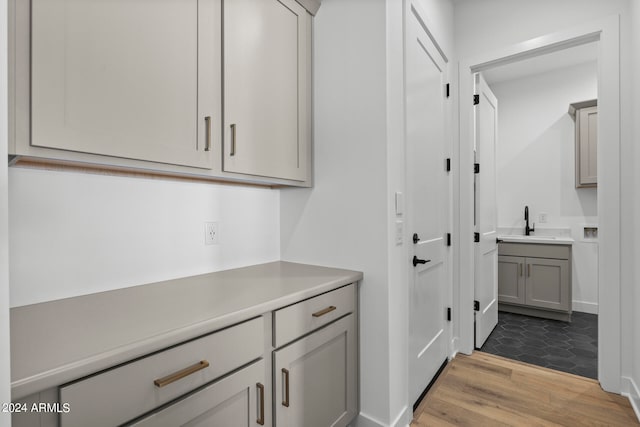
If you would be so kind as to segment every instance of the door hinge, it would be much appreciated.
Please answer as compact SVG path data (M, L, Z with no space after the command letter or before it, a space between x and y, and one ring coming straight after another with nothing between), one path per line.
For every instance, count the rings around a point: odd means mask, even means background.
M478 163L474 163L474 173L476 174L480 173L480 164Z
M476 300L474 300L474 311L479 311L480 309L480 302Z
M451 246L451 233L447 233L446 238L447 246Z
M446 171L449 172L451 171L451 160L452 159L448 158L446 160Z
M473 105L478 105L480 101L479 94L474 94L473 97Z
M446 98L449 98L450 96L450 85L448 82L445 86Z
M474 242L476 242L476 243L480 242L480 234L477 232L475 232L474 235Z
M450 307L448 307L447 310L447 321L451 321L452 315L452 311Z

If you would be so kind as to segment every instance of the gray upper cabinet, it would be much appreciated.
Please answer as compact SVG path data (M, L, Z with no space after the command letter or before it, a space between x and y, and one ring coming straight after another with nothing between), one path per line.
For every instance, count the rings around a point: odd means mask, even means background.
M63 0L32 0L32 15L31 145L36 146L204 168L212 168L212 133L207 132L210 117L219 117L220 45L220 8L214 0L173 0L151 3L141 0L128 0L71 2Z
M310 156L310 113L311 17L303 7L294 0L235 0L224 2L224 138L223 171L302 181L308 180Z
M311 186L311 63L312 15L320 4L317 0L185 0L147 1L143 0L83 1L53 0L10 0L10 68L9 153L19 165L33 160L119 171L127 170L273 185Z
M597 187L597 181L597 100L590 100L571 104L569 108L569 112L575 120L575 158L576 188L589 187Z

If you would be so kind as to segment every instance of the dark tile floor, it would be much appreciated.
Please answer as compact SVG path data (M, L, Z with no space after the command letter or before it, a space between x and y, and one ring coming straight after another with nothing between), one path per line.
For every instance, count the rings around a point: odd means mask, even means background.
M592 378L597 379L597 315L574 312L570 323L503 312L498 313L498 324L481 349L481 351L537 365Z

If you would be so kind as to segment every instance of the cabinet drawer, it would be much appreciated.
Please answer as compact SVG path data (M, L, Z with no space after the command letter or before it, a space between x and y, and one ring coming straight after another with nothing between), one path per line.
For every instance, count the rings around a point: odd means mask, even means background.
M264 349L264 333L263 318L260 317L185 343L137 360L88 378L60 387L60 402L69 403L71 411L60 415L61 427L111 426L122 424L213 380L245 364L262 356ZM184 370L193 366L193 372L171 382L171 376Z
M279 347L298 338L303 335L355 310L355 283L275 311L274 320L274 347Z
M499 255L543 258L560 259L571 259L571 246L567 245L520 243L514 243L504 242L499 244L498 249Z

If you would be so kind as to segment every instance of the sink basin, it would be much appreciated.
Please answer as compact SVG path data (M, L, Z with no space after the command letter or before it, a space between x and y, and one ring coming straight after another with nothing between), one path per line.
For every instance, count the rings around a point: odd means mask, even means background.
M505 242L524 243L536 243L559 244L571 244L575 241L572 238L564 236L538 236L532 235L528 236L524 235L501 235L497 238Z

